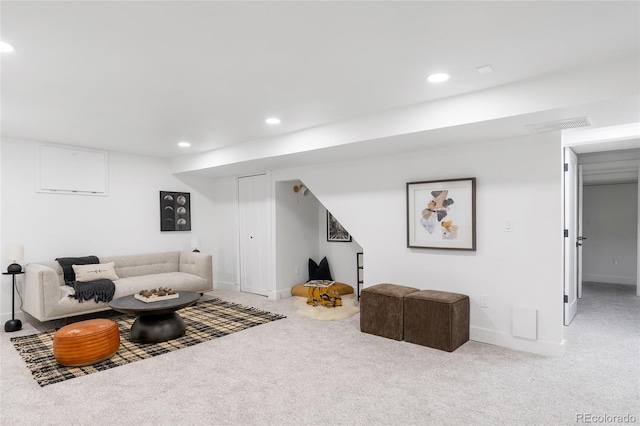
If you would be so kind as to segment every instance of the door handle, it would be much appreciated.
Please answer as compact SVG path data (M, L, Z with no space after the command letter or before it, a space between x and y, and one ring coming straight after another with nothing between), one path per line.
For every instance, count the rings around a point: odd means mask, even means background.
M587 239L587 237L581 236L579 236L577 237L578 241L588 240Z

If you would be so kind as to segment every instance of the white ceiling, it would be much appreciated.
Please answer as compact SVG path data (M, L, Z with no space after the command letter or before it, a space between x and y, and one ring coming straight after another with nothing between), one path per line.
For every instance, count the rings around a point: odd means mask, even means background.
M166 157L205 152L242 143L272 139L278 136L418 104L541 78L572 69L586 69L619 59L640 58L640 2L520 2L282 2L132 1L117 2L69 1L57 2L1 1L0 38L17 49L1 56L1 136ZM451 80L438 86L423 81L428 74L439 71L451 73ZM263 122L269 116L279 116L283 123L273 128ZM481 76L475 68L489 63L496 72ZM181 139L193 143L187 151L176 146ZM619 116L616 111L606 110L608 116Z
M578 164L582 165L583 183L586 185L592 185L630 183L638 182L638 169L640 157L640 139L635 139L635 148L603 152L592 152L577 155Z

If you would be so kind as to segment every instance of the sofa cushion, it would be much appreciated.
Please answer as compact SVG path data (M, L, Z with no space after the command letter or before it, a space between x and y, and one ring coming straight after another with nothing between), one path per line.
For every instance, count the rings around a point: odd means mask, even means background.
M125 278L135 276L145 276L149 274L165 273L170 272L176 272L180 271L180 252L168 252L164 253L158 253L105 257L101 257L102 263L110 262L114 262L116 274L121 278Z
M113 261L105 264L76 265L72 265L76 277L76 281L87 282L103 279L114 281L119 279L115 272Z
M184 290L197 292L201 292L203 287L206 286L207 280L198 276L182 272L167 272L169 273L152 274L141 276L136 276L121 278L114 282L116 286L115 298L121 297L136 293L145 289L149 290L154 288L167 287L174 289L179 293L180 290Z

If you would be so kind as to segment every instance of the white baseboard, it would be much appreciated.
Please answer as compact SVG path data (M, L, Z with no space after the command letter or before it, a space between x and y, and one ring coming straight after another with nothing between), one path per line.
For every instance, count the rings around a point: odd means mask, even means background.
M566 346L564 340L560 343L538 340L528 339L515 337L509 334L483 328L471 326L470 329L470 340L478 342L486 343L508 348L546 356L561 357L564 355Z
M214 282L214 289L224 290L235 291L239 292L240 290L240 284L238 283L224 282L223 282L218 281Z
M1 326L3 331L4 329L4 324L8 321L12 319L12 315L9 311L9 313L6 313L0 314L0 323L1 321L0 328ZM25 314L21 311L17 311L19 312L15 312L15 319L21 320L24 325L25 321Z
M590 282L609 283L613 284L636 285L637 277L620 276L610 275L584 274L583 275L583 282Z
M274 300L283 299L289 297L291 297L291 289L289 288L287 289L280 290L273 292L275 291L272 291L268 292L268 295L269 299Z

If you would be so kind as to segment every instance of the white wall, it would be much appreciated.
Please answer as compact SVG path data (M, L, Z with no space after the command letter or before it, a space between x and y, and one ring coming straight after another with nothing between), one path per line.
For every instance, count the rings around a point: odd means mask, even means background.
M315 259L318 263L322 257L326 256L329 264L333 280L351 285L356 291L357 285L357 273L356 254L364 250L353 237L351 242L337 242L327 241L327 209L320 205L319 224L319 232L320 252L319 259ZM342 224L340 217L334 215L338 221Z
M293 189L294 185L301 185L299 180L275 182L276 193L275 200L276 230L275 234L276 260L276 286L277 298L287 297L291 296L290 289L295 285L306 282L308 278L308 259L312 258L319 262L319 242L317 229L319 209L319 203L315 196L310 192L305 196L301 192L295 193Z
M210 196L213 201L213 208L208 211L208 216L203 220L213 228L209 249L213 257L213 279L215 288L239 290L239 265L238 261L239 251L238 216L238 189L237 178L228 177L205 181L210 190Z
M638 183L624 183L620 184L588 185L584 187L583 213L584 229L583 233L587 238L583 246L583 281L610 283L635 285L637 277L637 231L638 209Z
M561 354L563 350L562 302L561 174L560 135L553 133L514 139L435 149L395 156L381 157L348 162L272 171L274 181L300 178L351 233L362 247L366 257L365 281L367 286L385 282L414 286L421 289L437 289L468 294L471 299L471 339L544 354ZM476 252L415 249L406 248L406 182L467 177L477 177L477 248ZM537 341L512 337L512 310L515 306L537 309ZM479 302L481 295L488 295L489 308L481 308ZM512 223L513 232L504 232L504 223L508 220Z
M36 193L36 182L38 159L38 143L30 141L3 139L0 146L2 152L1 179L2 203L1 220L3 254L9 244L22 244L25 248L25 258L22 264L39 261L50 261L61 256L78 256L91 255L104 256L178 250L191 250L190 239L194 235L200 237L203 252L210 252L214 238L214 228L210 219L214 205L212 199L215 195L209 187L210 179L186 178L189 183L170 175L169 160L114 152L109 152L109 197ZM192 232L160 232L159 195L160 190L191 192ZM11 311L11 290L9 285L2 285L1 292L0 312L5 315Z

